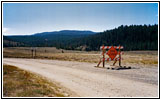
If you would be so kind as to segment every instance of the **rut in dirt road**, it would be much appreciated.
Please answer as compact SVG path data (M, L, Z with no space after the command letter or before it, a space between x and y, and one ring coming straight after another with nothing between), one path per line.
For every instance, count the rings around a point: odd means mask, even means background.
M78 62L66 61L48 60L28 59L8 58L4 58L3 60L3 64L7 64L16 66L20 68L34 72L48 78L49 79L58 82L63 86L69 89L74 92L80 96L85 97L156 97L158 96L157 73L157 68L153 68L152 67L152 72L146 74L138 72L134 69L123 71L115 72L117 71L108 71L105 69L98 68L92 67L96 65L95 63L86 63ZM132 76L138 76L136 77L132 78L134 77ZM140 71L142 71L141 68ZM145 71L147 70L146 68Z

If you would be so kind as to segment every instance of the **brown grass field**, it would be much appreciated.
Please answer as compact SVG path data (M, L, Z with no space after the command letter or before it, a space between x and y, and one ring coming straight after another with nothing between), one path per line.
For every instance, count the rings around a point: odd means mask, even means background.
M36 56L33 58L38 59L50 59L57 60L72 61L87 62L94 63L98 63L100 59L101 55L100 56L100 51L92 51L88 52L84 51L77 51L67 50L57 49L54 47L35 47L36 51ZM122 58L123 58L122 63L124 65L130 65L128 64L139 65L137 64L144 66L158 66L158 51L124 51L124 55L123 53ZM33 48L29 47L9 47L7 48L3 48L3 57L20 58L32 58L32 54L31 49ZM114 62L108 62L110 64ZM62 52L63 50L63 54Z
M58 83L54 81L47 80L47 76L43 77L40 76L34 73L29 72L18 68L20 66L14 67L16 66L4 65L3 66L3 97L57 97L72 96L76 96L78 95L73 95L73 92L65 88ZM67 64L68 70L61 70L60 69L60 73L64 71L67 72L74 72L77 70L75 69L72 71L68 69L71 67L72 63L77 63L76 66L78 64L77 68L78 74L80 70L79 68L82 67L81 72L84 69L88 68L89 69L95 65L100 61L101 55L100 51L92 51L88 52L84 51L77 51L67 50L57 49L54 47L36 47L36 54L33 58L32 55L32 48L28 47L9 47L7 48L3 48L3 57L6 58L27 58L33 60L32 62L33 66L37 66L34 63L36 62L32 59L46 59L55 60L56 69L57 68L58 69L65 63ZM141 67L143 69L124 71L119 71L116 73L110 75L112 75L121 76L120 81L121 83L121 79L126 78L134 79L136 81L141 79L149 82L156 82L157 78L156 79L157 74L158 58L158 51L124 51L124 54L122 55L123 61L122 59L121 64L124 66L135 66L136 68ZM80 81L82 79L84 79L82 73L81 77L78 83L80 83L84 84L84 80ZM93 84L93 88L97 86L89 81L89 85L84 85L82 86L87 87L92 84ZM113 61L107 62L105 63L110 65L114 62ZM135 95L139 92L134 92L132 88L131 93L132 91ZM96 70L91 69L92 73ZM80 62L89 62L87 63L79 63ZM63 76L59 79L63 80ZM35 71L40 70L40 73L41 72L40 68ZM78 84L78 89L75 90L80 90ZM77 76L77 74L70 74ZM142 87L142 85L135 86L140 87L138 86ZM143 92L145 92L149 91L147 88L147 90ZM56 74L53 74L53 76L56 76ZM70 81L66 81L63 83L65 83ZM94 90L90 91L88 92L90 93ZM61 61L56 61L57 60L63 60ZM70 61L71 62L64 62L66 61ZM72 77L73 78L74 77L70 76L69 79ZM72 85L70 88L74 87ZM26 59L22 59L20 60L24 60ZM48 65L46 66L50 66L50 64ZM27 68L31 66L29 64L29 66ZM57 77L59 78L59 74ZM109 93L108 91L105 93ZM115 64L118 65L118 63ZM115 83L118 84L118 82ZM107 59L107 54L106 57ZM144 67L149 67L147 68ZM102 76L102 71L101 74ZM122 75L127 75L125 76ZM121 93L124 91L120 92Z
M58 85L53 83L48 80L44 79L46 78L40 77L40 76L24 70L18 68L14 66L6 65L4 65L3 68L3 96L6 97L45 97L62 97L67 96L63 89L61 89Z

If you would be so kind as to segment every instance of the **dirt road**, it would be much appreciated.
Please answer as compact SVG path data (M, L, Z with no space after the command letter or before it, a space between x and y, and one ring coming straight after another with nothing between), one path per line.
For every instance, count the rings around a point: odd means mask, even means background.
M3 60L3 64L7 64L14 65L20 68L39 74L51 80L58 82L63 86L78 94L79 96L84 97L157 97L158 95L158 68L156 67L147 67L149 68L141 67L135 67L134 69L124 70L110 70L99 68L95 68L96 63L87 63L77 62L67 61L49 60L29 59L8 58L4 58Z

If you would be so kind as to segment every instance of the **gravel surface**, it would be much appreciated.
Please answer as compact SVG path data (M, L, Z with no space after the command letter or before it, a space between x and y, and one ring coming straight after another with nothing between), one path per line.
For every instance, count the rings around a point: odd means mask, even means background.
M93 67L97 65L94 63L87 63L81 62L67 61L49 60L31 59L9 58L3 58L3 64L15 65L16 66L23 69L39 74L53 81L59 82L60 84L61 85L69 89L73 92L77 94L77 96L86 97L158 97L158 67L148 67L132 66L131 65L132 69L120 70L108 70L105 68L99 68Z

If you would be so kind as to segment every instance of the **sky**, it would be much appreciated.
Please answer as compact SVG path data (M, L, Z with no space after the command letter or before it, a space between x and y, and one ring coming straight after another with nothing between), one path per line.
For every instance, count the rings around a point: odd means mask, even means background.
M96 32L101 32L107 30L116 28L121 25L145 25L143 24L149 25L158 24L158 3L3 3L3 34L6 35L28 35L36 33L45 32L64 30L90 30Z

